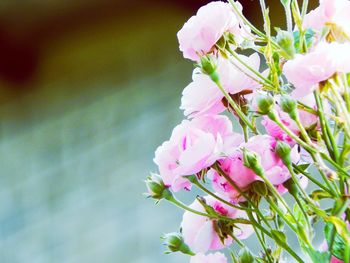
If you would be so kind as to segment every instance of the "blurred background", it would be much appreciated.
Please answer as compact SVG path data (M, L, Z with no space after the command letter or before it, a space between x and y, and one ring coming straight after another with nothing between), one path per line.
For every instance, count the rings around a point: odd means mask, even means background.
M56 263L129 262L134 263L187 262L186 258L180 255L164 256L159 235L178 230L182 212L164 203L157 206L141 194L146 191L143 181L150 171L157 171L152 161L155 148L170 136L171 129L184 117L179 109L182 89L191 81L192 63L183 59L178 49L176 34L186 20L208 1L194 0L150 0L146 1L98 0L28 0L24 1L0 0L0 234L0 263ZM257 0L241 0L246 15L261 27L260 9ZM270 4L273 23L281 27L284 22L279 2L274 0Z

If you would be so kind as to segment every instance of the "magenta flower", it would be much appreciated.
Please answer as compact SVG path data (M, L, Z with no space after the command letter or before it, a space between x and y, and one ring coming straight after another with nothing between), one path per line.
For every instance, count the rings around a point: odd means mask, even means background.
M216 220L215 220L186 211L183 216L183 219L181 225L183 235L185 243L196 253L200 252L204 253L210 250L218 250L228 246L232 243L232 238L228 236L224 241L224 245L220 240L219 236L215 230L215 226ZM207 196L205 199L208 205L213 207L216 212L226 217L233 218L248 218L244 211L233 209L233 208L222 203L211 197ZM234 228L233 233L238 239L246 239L253 233L253 229L251 225L237 224L235 225L239 228ZM189 207L200 212L205 212L204 207L196 199Z
M215 253L205 255L201 253L196 254L195 256L191 257L190 263L226 263L228 262L226 257L224 254L217 252Z
M193 80L183 91L182 96L180 109L184 110L184 116L193 117L205 114L217 114L223 112L226 108L221 100L225 97L224 96L215 83L210 79L211 78L198 70L200 69L195 69L192 76ZM227 59L220 57L217 62L218 64L217 71L221 83L226 91L231 94L236 94L245 91L253 91L260 87L261 85L251 78L243 71L235 66ZM260 58L256 53L248 57L240 54L240 58L257 71L259 71L260 63Z
M271 183L276 186L280 185L290 178L290 174L287 168L282 161L277 155L274 150L276 145L276 141L273 137L266 135L253 136L247 143L242 143L236 150L234 154L228 157L219 160L220 165L222 170L243 190L249 186L253 181L263 180L250 169L244 166L243 155L241 148L245 148L250 151L254 152L260 156L261 160L261 165L264 170L266 176ZM213 188L217 191L227 196L231 200L237 201L238 194L234 187L227 182L227 180L211 169L208 173L208 178L212 180ZM293 148L291 157L293 161L298 161L299 155L296 148Z
M175 192L183 188L190 189L190 182L181 176L194 174L210 166L221 156L225 155L225 150L235 148L241 141L241 136L232 132L232 124L226 116L209 115L206 115L190 120L185 120L179 125L174 128L170 140L166 141L156 150L155 155L154 162L158 165L160 173L166 186L171 186Z
M177 35L179 42L179 48L183 53L184 57L195 61L199 61L199 56L204 55L212 51L213 47L225 32L231 32L234 36L236 42L238 43L242 42L244 38L248 36L250 31L247 28L234 13L232 8L229 3L225 3L220 1L214 1L200 8L195 16L192 16L184 25ZM242 11L242 6L237 1L236 6Z
M338 26L350 37L350 16L349 18L350 10L350 1L346 0L320 0L320 5L315 9L309 12L305 17L303 23L304 28L310 28L314 30L321 31L324 26L328 24L334 24Z

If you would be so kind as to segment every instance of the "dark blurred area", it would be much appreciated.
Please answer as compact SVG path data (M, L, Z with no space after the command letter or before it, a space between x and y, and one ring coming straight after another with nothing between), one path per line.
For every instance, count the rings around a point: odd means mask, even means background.
M192 0L150 0L146 1L98 0L30 0L24 1L2 0L0 4L0 224L0 262L8 263L103 262L153 263L160 262L187 262L181 255L164 256L159 237L162 233L177 231L181 220L181 211L165 204L156 206L141 195L146 190L143 181L149 171L155 171L156 167L152 163L153 153L157 146L168 137L172 129L184 117L178 109L182 90L190 80L193 63L183 59L178 49L176 34L186 20L200 7L210 1ZM262 23L258 0L241 0L245 15L261 29ZM284 27L284 15L278 0L267 1L274 26Z

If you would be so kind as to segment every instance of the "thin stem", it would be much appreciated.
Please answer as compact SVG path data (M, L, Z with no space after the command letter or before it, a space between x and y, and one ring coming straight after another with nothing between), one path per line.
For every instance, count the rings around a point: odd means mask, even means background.
M350 137L350 116L347 108L345 105L343 100L341 96L335 88L338 85L333 81L335 80L329 80L330 84L331 82L330 88L335 100L335 105L344 119L344 129L348 137Z
M284 7L286 15L287 31L291 33L292 31L293 26L292 22L292 18L291 9L290 3L289 3L285 5L284 6Z
M294 216L290 208L286 202L281 196L278 192L275 187L266 177L264 173L262 173L257 176L259 176L263 179L265 183L269 188L270 190L279 201L280 201L291 216L293 219L296 225L300 224L299 223L297 219ZM294 230L294 225L292 229Z
M281 246L283 248L292 256L300 263L304 263L304 261L291 249L287 243L279 243ZM270 232L268 231L257 222L256 221L253 217L251 220L253 220L255 226L261 230L264 234L268 236L272 239L274 240L274 239ZM285 222L289 223L288 221Z
M335 139L326 120L324 112L323 107L322 101L320 97L319 91L315 91L314 94L315 99L317 107L317 111L320 121L321 128L323 137L325 142L327 146L327 148L332 148L332 154L333 154L336 161L340 158L339 157L338 147L335 141ZM331 145L332 147L329 146Z
M237 53L231 49L229 48L228 50L231 55L241 64L250 71L266 83L264 83L263 84L267 85L265 86L271 86L269 87L274 88L274 84L269 80L266 78L260 73L254 69L241 59Z
M293 196L299 207L307 223L308 230L309 231L307 232L312 231L312 228L307 214L303 206L298 197L299 196L294 196L293 194Z
M225 178L228 182L239 194L243 196L252 207L254 207L255 211L261 218L265 224L271 228L270 224L269 223L266 219L265 216L263 216L259 209L250 199L238 186L220 167L219 165L215 164L213 167L219 174Z
M273 209L286 223L296 234L297 232L297 230L293 224L291 224L290 220L286 217L284 212L279 208L278 207L274 201L269 198L266 198L266 199L269 204Z
M313 152L313 153L317 152L317 148L315 146L311 145L309 145L303 141L293 132L286 127L282 122L274 110L267 115L273 121L286 133L295 141L305 149L309 152Z
M257 131L256 129L251 123L247 117L241 110L234 100L231 97L227 91L225 90L220 82L221 81L216 81L216 84L221 91L222 92L229 103L235 111L241 120L255 133L257 133Z
M288 170L289 170L289 171L294 182L297 186L299 190L302 194L304 198L308 203L313 204L314 204L313 200L311 200L311 199L304 189L300 184L299 180L295 174L292 166L290 165L286 165Z
M293 164L293 168L299 173L303 174L306 177L312 182L319 187L330 194L331 195L333 196L334 194L331 190L327 188L319 182L311 175L308 173L307 173L298 167L297 165Z
M308 6L309 1L308 0L304 0L302 4L302 11L301 15L302 19L303 20L306 14Z
M256 228L255 224L252 224L254 231L263 249L265 253L268 258L269 262L273 263L273 259L271 259L270 254L268 251L268 250L264 241L261 237L257 230L257 226ZM252 221L252 220L256 221L255 220L253 216L249 211L247 214L249 219Z
M234 205L218 196L206 188L197 181L192 181L192 180L190 181L200 189L211 196L215 198L221 202L231 207L239 210L243 210L245 211L248 209L243 207Z

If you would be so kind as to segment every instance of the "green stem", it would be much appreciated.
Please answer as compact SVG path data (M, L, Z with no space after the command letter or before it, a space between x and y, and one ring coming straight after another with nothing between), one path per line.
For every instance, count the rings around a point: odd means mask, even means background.
M224 95L227 100L239 117L254 133L257 133L257 131L255 127L253 126L247 117L241 110L234 100L231 97L228 92L224 89L219 80L216 80L215 82L218 87Z
M330 89L331 91L335 100L335 105L339 112L342 116L340 116L344 118L344 130L348 137L350 137L350 116L347 108L345 105L343 100L341 96L336 89L336 84L333 80L329 80L330 84L331 82Z
M271 81L266 78L259 72L254 69L241 59L237 53L229 48L228 50L231 55L241 64L250 71L254 74L259 78L264 81L264 85L274 89L274 85ZM249 77L251 77L250 75Z
M290 165L286 165L289 171L294 182L297 186L299 190L302 194L302 195L307 202L313 205L314 205L314 203L312 199L309 196L304 189L300 184L299 180L294 172L293 167Z
M250 199L238 186L220 167L219 165L215 164L213 167L220 175L224 177L229 184L242 196L243 196L252 207L254 207L255 211L260 217L267 226L271 227L269 223L266 219L262 214L259 209Z
M308 6L309 1L308 0L304 0L302 4L302 11L301 15L302 19L303 20L306 14Z
M328 122L325 117L323 106L323 104L318 90L314 91L314 95L317 107L317 111L320 121L321 128L323 137L328 149L332 148L333 151L331 151L336 161L339 159L339 154L338 147L335 141L333 134L330 129Z
M306 150L309 152L317 153L317 149L312 145L309 145L302 140L293 132L286 127L282 122L274 110L273 110L269 112L268 117L273 121L286 133L295 141L300 145Z
M254 231L264 251L268 258L269 262L273 263L273 261L270 256L270 253L269 253L265 243L262 239L258 231L257 230L257 226L256 228L255 224L252 224ZM250 213L247 213L248 217L252 222L252 220L256 221L255 220L253 216L252 213L248 212Z
M286 15L287 31L291 33L292 31L293 26L292 22L292 18L291 9L290 2L289 4L283 5L285 10Z
M327 188L315 179L313 176L299 168L298 167L297 165L293 164L293 168L299 173L303 174L306 177L312 182L319 187L333 196L334 196L334 194L331 190Z
M244 210L245 211L249 209L239 206L234 205L231 203L225 200L218 196L214 193L209 190L199 183L198 180L196 181L191 180L191 182L195 185L200 189L209 195L213 197L223 203L233 208L240 210Z
M294 196L293 194L293 196L299 207L307 223L308 230L308 234L311 230L312 232L312 228L307 214L303 206L298 197L299 196Z
M300 263L304 263L304 261L291 249L287 243L279 243L283 249L284 249ZM253 224L254 225L262 231L265 235L270 237L270 238L274 240L274 239L270 232L268 231L257 222L256 221L254 218L252 218Z

